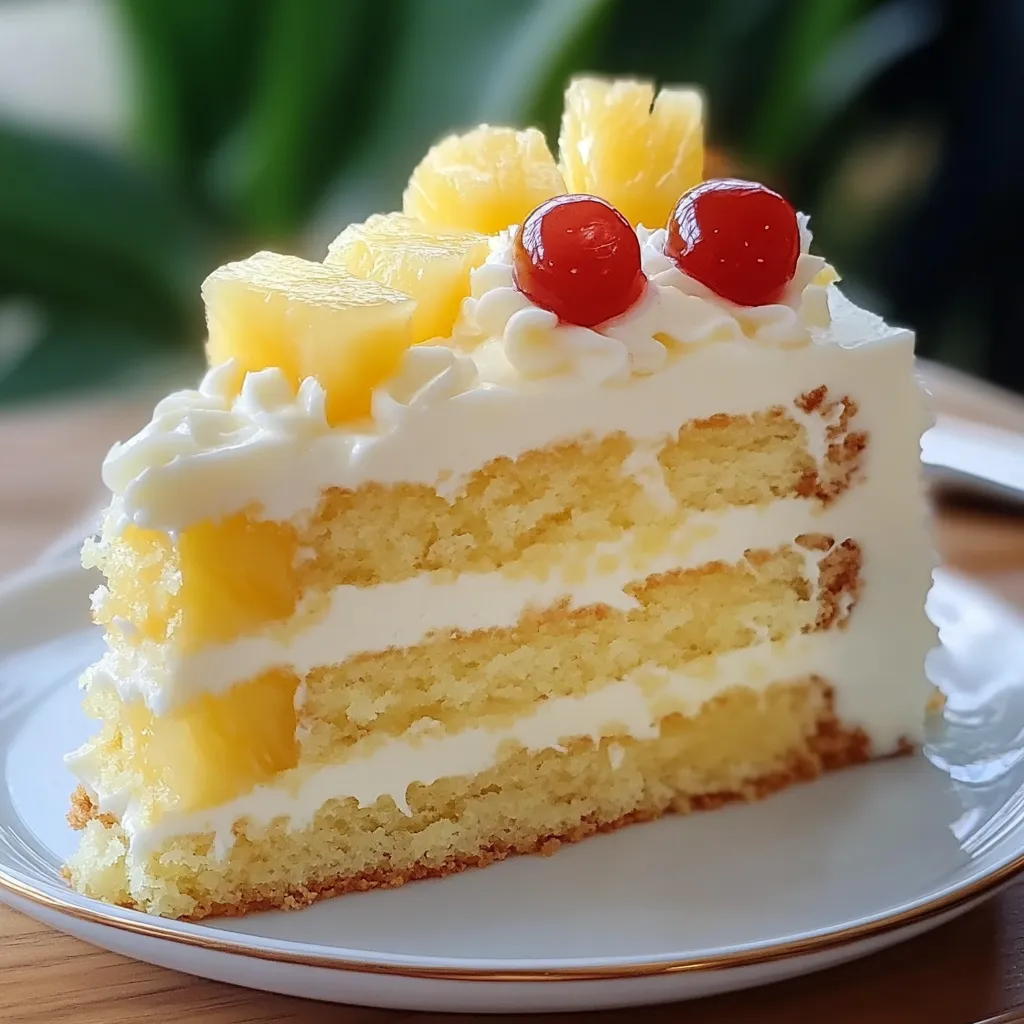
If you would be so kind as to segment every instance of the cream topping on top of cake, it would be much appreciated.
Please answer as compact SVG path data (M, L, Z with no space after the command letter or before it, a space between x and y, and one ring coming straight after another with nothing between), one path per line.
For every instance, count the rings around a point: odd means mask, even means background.
M537 306L515 285L512 250L517 228L497 235L487 260L470 274L472 293L466 301L454 337L464 343L485 339L474 357L484 370L483 376L504 380L512 373L528 379L567 373L599 384L660 371L668 361L670 347L749 339L760 344L793 347L805 345L828 330L830 322L826 284L818 277L828 268L824 258L809 254L811 239L806 217L801 218L802 249L794 275L779 303L755 307L738 307L680 271L664 251L666 231L638 228L642 265L649 281L644 296L625 313L592 329L560 322L555 314Z
M783 304L745 309L706 294L702 286L661 261L659 234L640 229L650 281L647 295L628 313L595 329L565 326L510 286L509 235L500 236L489 261L477 269L453 338L444 344L418 345L408 349L394 378L373 392L372 419L333 428L327 423L323 388L308 377L295 394L280 370L271 368L247 375L239 394L232 392L237 370L229 363L210 369L198 389L175 392L157 405L151 422L126 443L114 445L103 466L103 478L124 521L174 533L197 521L258 505L266 518L288 519L312 507L324 487L354 488L369 481L427 483L449 498L459 493L468 475L495 457L509 457L571 437L626 432L633 438L656 440L671 436L682 420L792 406L794 395L824 383L843 391L847 377L862 375L867 389L887 388L885 364L911 360L914 336L851 304L835 286L817 283L825 261L804 252ZM924 427L923 411L914 423Z
M296 393L277 367L246 374L237 397L232 388L237 369L231 361L209 369L197 388L174 392L156 404L151 421L127 442L115 444L103 463L103 481L114 495L124 495L129 519L139 524L182 528L190 522L163 518L160 507L175 504L174 489L191 485L187 474L194 472L194 482L206 488L215 485L215 475L233 465L258 473L262 462L270 464L308 443L330 436L340 441L351 463L359 461L361 449L372 442L375 434L359 434L331 427L327 421L324 388L312 377L306 378ZM407 352L397 377L374 393L374 421L379 433L392 433L440 403L472 388L478 376L474 361L442 346L416 346ZM255 495L243 497L242 504L220 509L227 512L261 498Z

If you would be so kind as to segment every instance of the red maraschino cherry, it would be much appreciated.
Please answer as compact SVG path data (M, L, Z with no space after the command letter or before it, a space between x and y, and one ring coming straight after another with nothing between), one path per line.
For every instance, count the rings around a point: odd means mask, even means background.
M685 274L699 281L718 295L738 305L757 306L778 302L794 275L800 248L799 227L794 209L782 196L760 184L736 179L717 179L703 182L683 194L669 219L666 252Z
M636 233L622 214L604 200L588 195L569 194L555 197L537 207L525 220L515 239L513 255L514 276L517 287L535 304L556 314L560 321L590 328L623 313L640 298L648 281L641 267L640 248Z

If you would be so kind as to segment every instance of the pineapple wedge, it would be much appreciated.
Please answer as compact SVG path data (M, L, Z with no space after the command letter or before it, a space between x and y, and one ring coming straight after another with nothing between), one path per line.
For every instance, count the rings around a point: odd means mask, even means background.
M534 128L519 131L483 125L463 135L451 135L432 147L413 173L403 196L403 212L430 226L441 226L490 234L496 233L522 221L539 204L566 191L564 182L541 132Z
M201 287L207 310L209 338L206 352L211 367L234 357L244 372L279 366L296 387L304 377L314 376L327 393L327 418L332 425L368 417L372 390L395 373L404 352L412 343L412 321L417 304L409 296L378 283L354 276L342 269L270 252L259 252L245 261L227 264L211 274Z
M418 305L411 324L413 343L419 343L434 338L450 336L463 299L470 293L470 272L484 261L489 251L488 238L482 234L428 226L399 212L385 215L373 215L365 223L350 225L331 243L325 264L342 268L352 274L398 290L413 297Z
M149 809L150 820L158 820L168 804L178 811L188 812L224 803L273 778L279 772L294 768L299 763L294 701L298 678L280 667L239 684L222 694L204 693L195 700L156 717L140 700L124 705L118 723L124 748L138 750L142 778L155 799Z
M652 229L664 226L680 195L703 179L702 97L697 90L663 88L655 98L653 85L648 82L579 78L572 81L566 92L559 142L561 168L569 191L597 195L617 207L634 226L641 224Z

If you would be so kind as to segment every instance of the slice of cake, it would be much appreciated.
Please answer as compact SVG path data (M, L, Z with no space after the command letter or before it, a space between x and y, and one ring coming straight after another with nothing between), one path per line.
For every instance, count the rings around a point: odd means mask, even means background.
M445 874L657 816L756 798L833 768L907 750L920 741L928 692L922 664L935 635L922 610L932 567L918 454L927 411L914 375L913 337L847 302L790 205L752 182L700 181L702 132L696 93L582 79L569 87L558 166L539 132L484 128L439 142L412 175L403 210L345 229L321 264L265 252L217 271L205 282L211 367L197 390L169 395L140 434L111 451L102 474L114 496L100 534L83 556L107 576L93 603L109 649L82 681L99 733L68 760L81 779L69 820L83 835L66 874L80 892L159 915L192 918L306 904L325 896Z

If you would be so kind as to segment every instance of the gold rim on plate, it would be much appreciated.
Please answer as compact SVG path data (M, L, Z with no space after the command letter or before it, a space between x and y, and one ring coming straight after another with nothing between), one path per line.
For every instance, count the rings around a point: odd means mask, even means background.
M631 963L618 966L490 969L390 964L350 957L331 957L254 948L242 943L175 931L162 919L139 915L140 920L119 918L100 904L82 907L59 895L49 894L0 870L0 888L45 909L84 921L155 939L161 939L216 952L275 962L369 974L452 981L507 982L589 981L656 976L686 972L713 971L755 966L828 951L927 921L975 902L990 894L1024 870L1024 853L994 871L955 891L893 915L845 928L770 946L691 959Z

